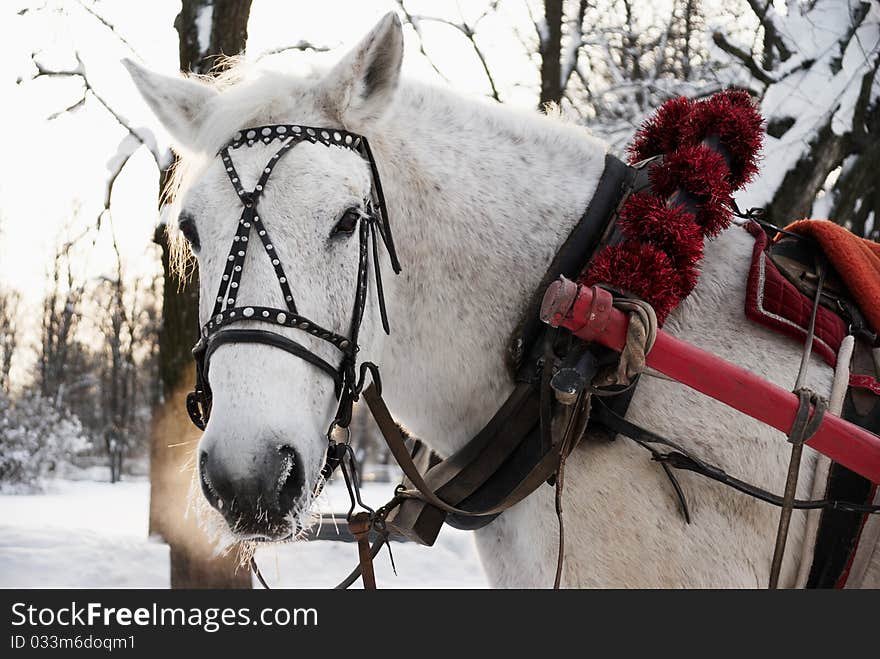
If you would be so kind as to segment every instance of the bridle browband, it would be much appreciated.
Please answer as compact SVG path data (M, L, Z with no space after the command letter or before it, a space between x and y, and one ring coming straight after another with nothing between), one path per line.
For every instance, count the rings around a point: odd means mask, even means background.
M372 256L381 321L386 333L390 332L381 277L378 234L389 256L393 271L398 274L401 269L396 253L377 167L366 137L342 130L287 124L280 124L243 129L217 153L243 207L209 320L201 329L200 337L192 351L196 364L196 382L194 390L187 395L186 406L191 421L203 431L211 413L212 395L208 377L211 356L222 345L248 343L262 344L283 350L307 362L332 378L338 403L336 415L328 427L328 454L322 473L325 480L339 463L344 452L332 438L334 428L348 428L351 421L352 407L363 389L367 370L377 387L381 386L377 367L369 361L357 365L358 340L366 303L368 280L368 262ZM355 300L348 336L344 336L325 328L299 313L290 284L276 249L259 214L259 201L276 165L287 152L302 142L348 149L360 155L370 165L371 181L370 197L358 223L360 245ZM237 296L248 246L254 231L271 262L286 305L284 309L262 306L237 306ZM265 166L253 190L244 189L229 151L261 143L267 145L277 139L284 143ZM300 343L271 329L227 328L235 323L260 321L276 328L294 328L329 343L342 354L341 362L335 366Z

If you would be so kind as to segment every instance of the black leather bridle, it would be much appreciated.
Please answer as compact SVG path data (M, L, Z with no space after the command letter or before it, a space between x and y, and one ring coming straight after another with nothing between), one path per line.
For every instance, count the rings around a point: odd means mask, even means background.
M201 329L200 338L192 350L196 365L196 384L186 401L187 412L195 425L203 431L211 413L212 395L208 377L211 356L222 345L241 343L257 343L281 349L311 364L333 379L338 408L327 432L329 447L322 473L326 480L340 462L346 448L332 440L334 428L347 428L351 421L353 403L359 398L368 370L377 387L381 386L377 367L371 362L357 363L358 339L366 303L368 280L368 263L371 251L382 325L387 334L389 329L382 284L377 233L386 249L395 275L401 270L396 253L377 167L366 138L344 130L287 124L280 124L243 129L217 153L243 206L237 230L231 246L210 318ZM371 170L371 193L358 224L360 245L355 300L348 336L340 335L299 314L289 281L264 223L259 214L259 200L274 168L284 155L301 141L349 149L365 159ZM255 232L273 266L287 308L237 305L237 297L249 241ZM283 144L265 166L254 189L250 191L244 189L229 151L260 143L267 144L279 139ZM303 345L271 329L228 328L235 323L259 321L276 328L294 328L331 343L343 356L337 366L332 364Z

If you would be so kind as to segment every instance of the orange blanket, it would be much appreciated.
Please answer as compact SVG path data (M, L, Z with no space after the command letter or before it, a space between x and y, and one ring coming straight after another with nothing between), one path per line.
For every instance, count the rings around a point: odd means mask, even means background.
M880 332L880 243L858 237L841 226L826 220L803 219L788 225L786 230L814 237L821 245L830 262L849 288L860 309L874 332Z

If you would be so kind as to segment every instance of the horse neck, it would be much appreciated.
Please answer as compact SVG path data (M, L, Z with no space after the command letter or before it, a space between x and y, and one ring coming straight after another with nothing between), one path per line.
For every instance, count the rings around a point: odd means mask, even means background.
M457 98L442 91L413 86L401 88L395 108L371 138L377 154L403 271L399 277L387 276L392 335L385 340L381 360L388 403L410 430L442 454L456 450L484 424L514 386L505 366L506 342L559 247L586 208L604 168L605 147L580 127L542 116Z

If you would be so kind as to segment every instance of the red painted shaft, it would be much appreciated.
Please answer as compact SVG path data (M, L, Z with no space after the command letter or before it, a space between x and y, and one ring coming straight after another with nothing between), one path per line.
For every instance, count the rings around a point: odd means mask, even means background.
M799 402L796 395L736 365L658 330L656 341L646 360L647 365L702 393L787 434L793 423ZM584 287L562 278L547 288L541 310L541 319L552 326L564 327L585 340L596 341L619 352L624 347L629 317L613 307L609 314L596 314L597 307L604 309L608 294L602 289ZM806 444L875 483L880 483L880 437L862 428L831 414L826 414L816 434ZM605 327L597 330L597 323Z

